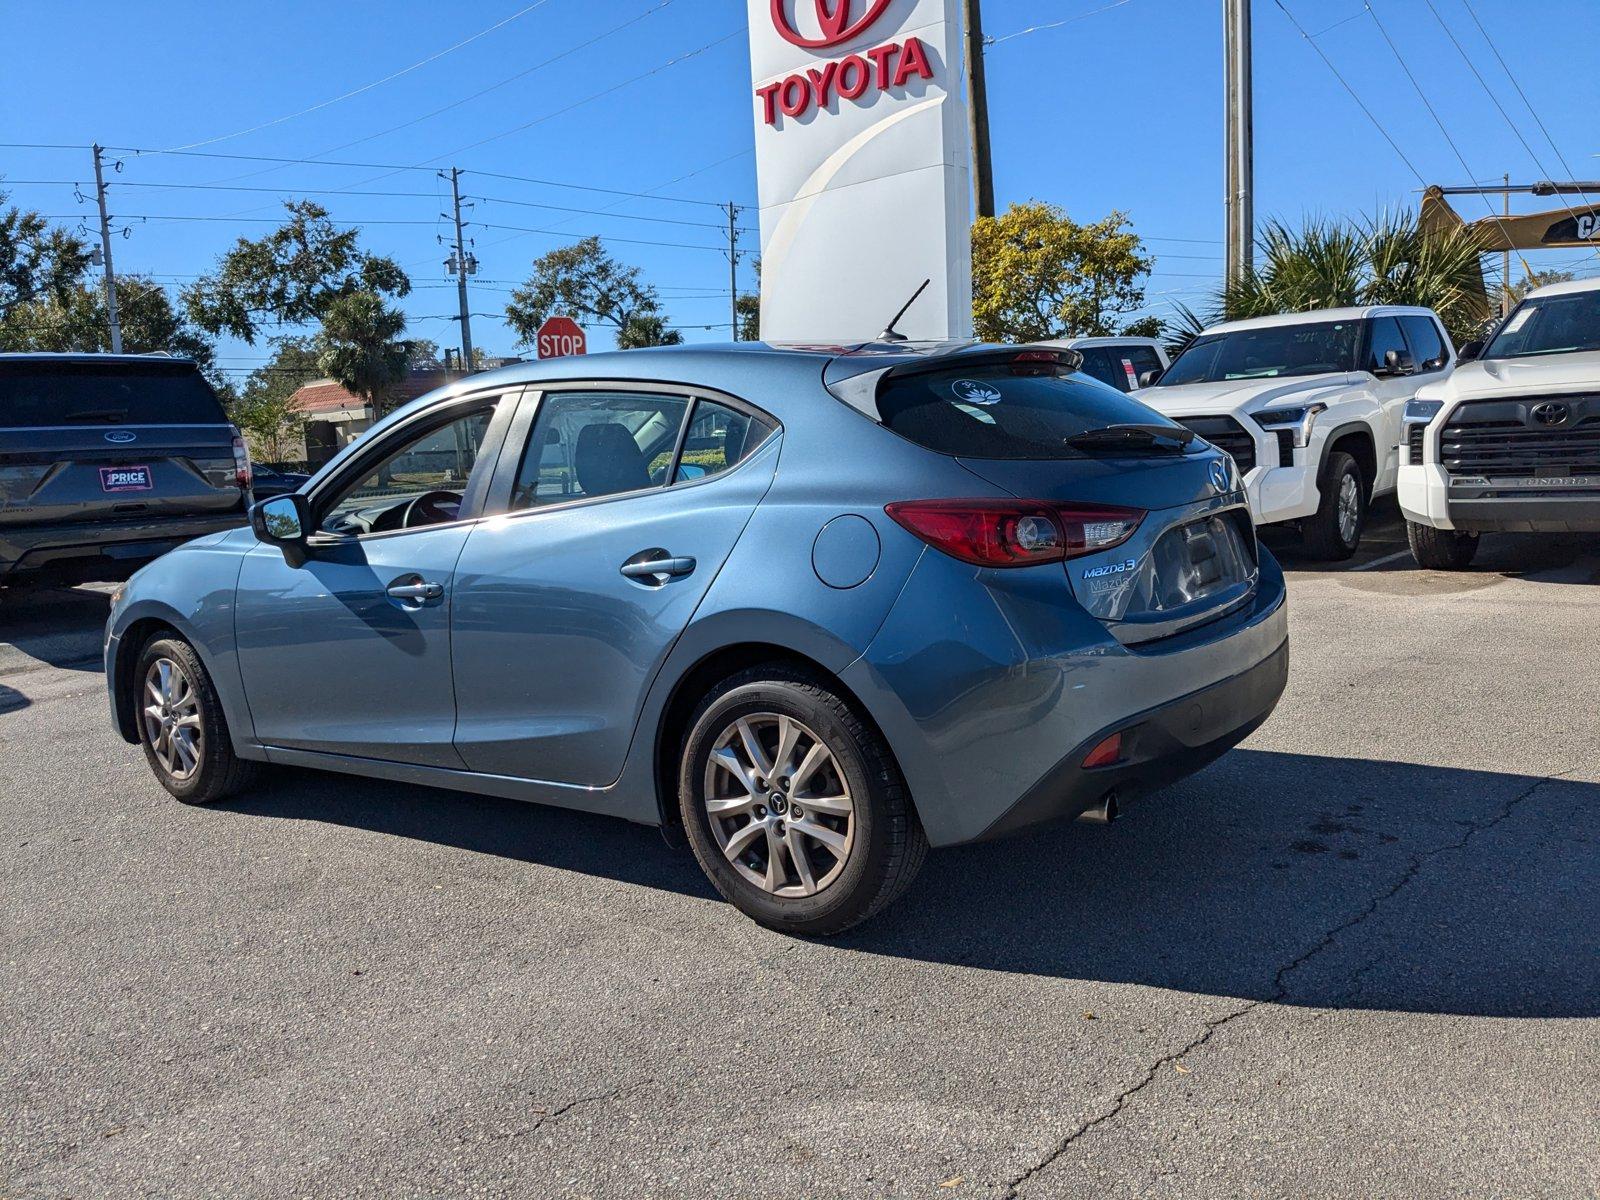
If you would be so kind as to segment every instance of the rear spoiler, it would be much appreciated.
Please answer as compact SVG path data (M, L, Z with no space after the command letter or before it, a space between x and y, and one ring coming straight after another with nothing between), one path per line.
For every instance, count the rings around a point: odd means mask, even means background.
M828 369L824 373L824 387L838 399L875 420L880 419L876 401L882 384L892 379L944 372L955 369L1035 364L1039 367L1075 372L1082 368L1083 356L1079 351L1065 348L1023 345L1007 347L985 347L951 354L921 355L900 361L891 366L865 370L834 380L827 379ZM836 359L828 365L830 369L843 360Z

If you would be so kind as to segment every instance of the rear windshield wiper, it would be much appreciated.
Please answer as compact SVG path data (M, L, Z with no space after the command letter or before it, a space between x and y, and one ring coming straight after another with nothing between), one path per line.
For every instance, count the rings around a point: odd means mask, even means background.
M1162 440L1174 443L1180 451L1195 439L1196 434L1185 427L1155 424L1123 423L1087 430L1064 439L1068 445L1086 449L1118 448L1138 446L1145 447Z
M120 423L126 421L127 411L122 409L100 409L98 410L84 410L67 415L63 420L70 423L83 422L95 422Z

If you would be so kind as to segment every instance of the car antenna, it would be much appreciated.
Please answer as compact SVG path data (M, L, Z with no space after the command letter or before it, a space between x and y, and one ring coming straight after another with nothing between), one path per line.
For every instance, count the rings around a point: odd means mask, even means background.
M895 327L931 282L931 278L926 278L906 303L878 336L877 341L900 343L910 340L905 335L897 331Z

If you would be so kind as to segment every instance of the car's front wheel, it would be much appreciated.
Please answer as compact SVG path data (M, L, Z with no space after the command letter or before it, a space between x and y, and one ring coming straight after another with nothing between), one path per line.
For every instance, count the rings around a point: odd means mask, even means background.
M1412 554L1419 567L1435 570L1464 570L1471 564L1479 545L1479 535L1437 528L1407 520L1407 537Z
M1366 522L1368 506L1368 487L1359 465L1350 454L1335 450L1328 457L1319 486L1321 498L1317 512L1303 522L1303 540L1306 551L1315 559L1327 561L1341 561L1350 558L1359 546Z
M926 855L927 843L899 771L880 735L823 679L780 663L745 671L723 682L700 706L691 721L680 762L679 797L683 825L699 863L721 894L756 922L784 933L815 936L836 934L870 917L898 897L911 882Z
M140 654L134 673L134 703L141 743L151 769L167 791L182 802L199 805L214 802L245 788L255 774L256 764L235 755L221 702L212 680L191 644L177 637L164 637L149 641Z

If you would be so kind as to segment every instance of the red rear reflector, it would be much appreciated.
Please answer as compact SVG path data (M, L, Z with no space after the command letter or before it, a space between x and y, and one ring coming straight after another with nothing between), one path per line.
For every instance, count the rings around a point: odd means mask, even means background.
M1121 757L1121 732L1110 735L1099 743L1085 758L1082 763L1083 768L1093 768L1111 765Z
M1064 560L1109 549L1129 539L1145 515L1143 510L1111 506L1023 500L973 500L949 499L890 503L884 510L894 521L931 546L964 562L987 567L1025 566Z

